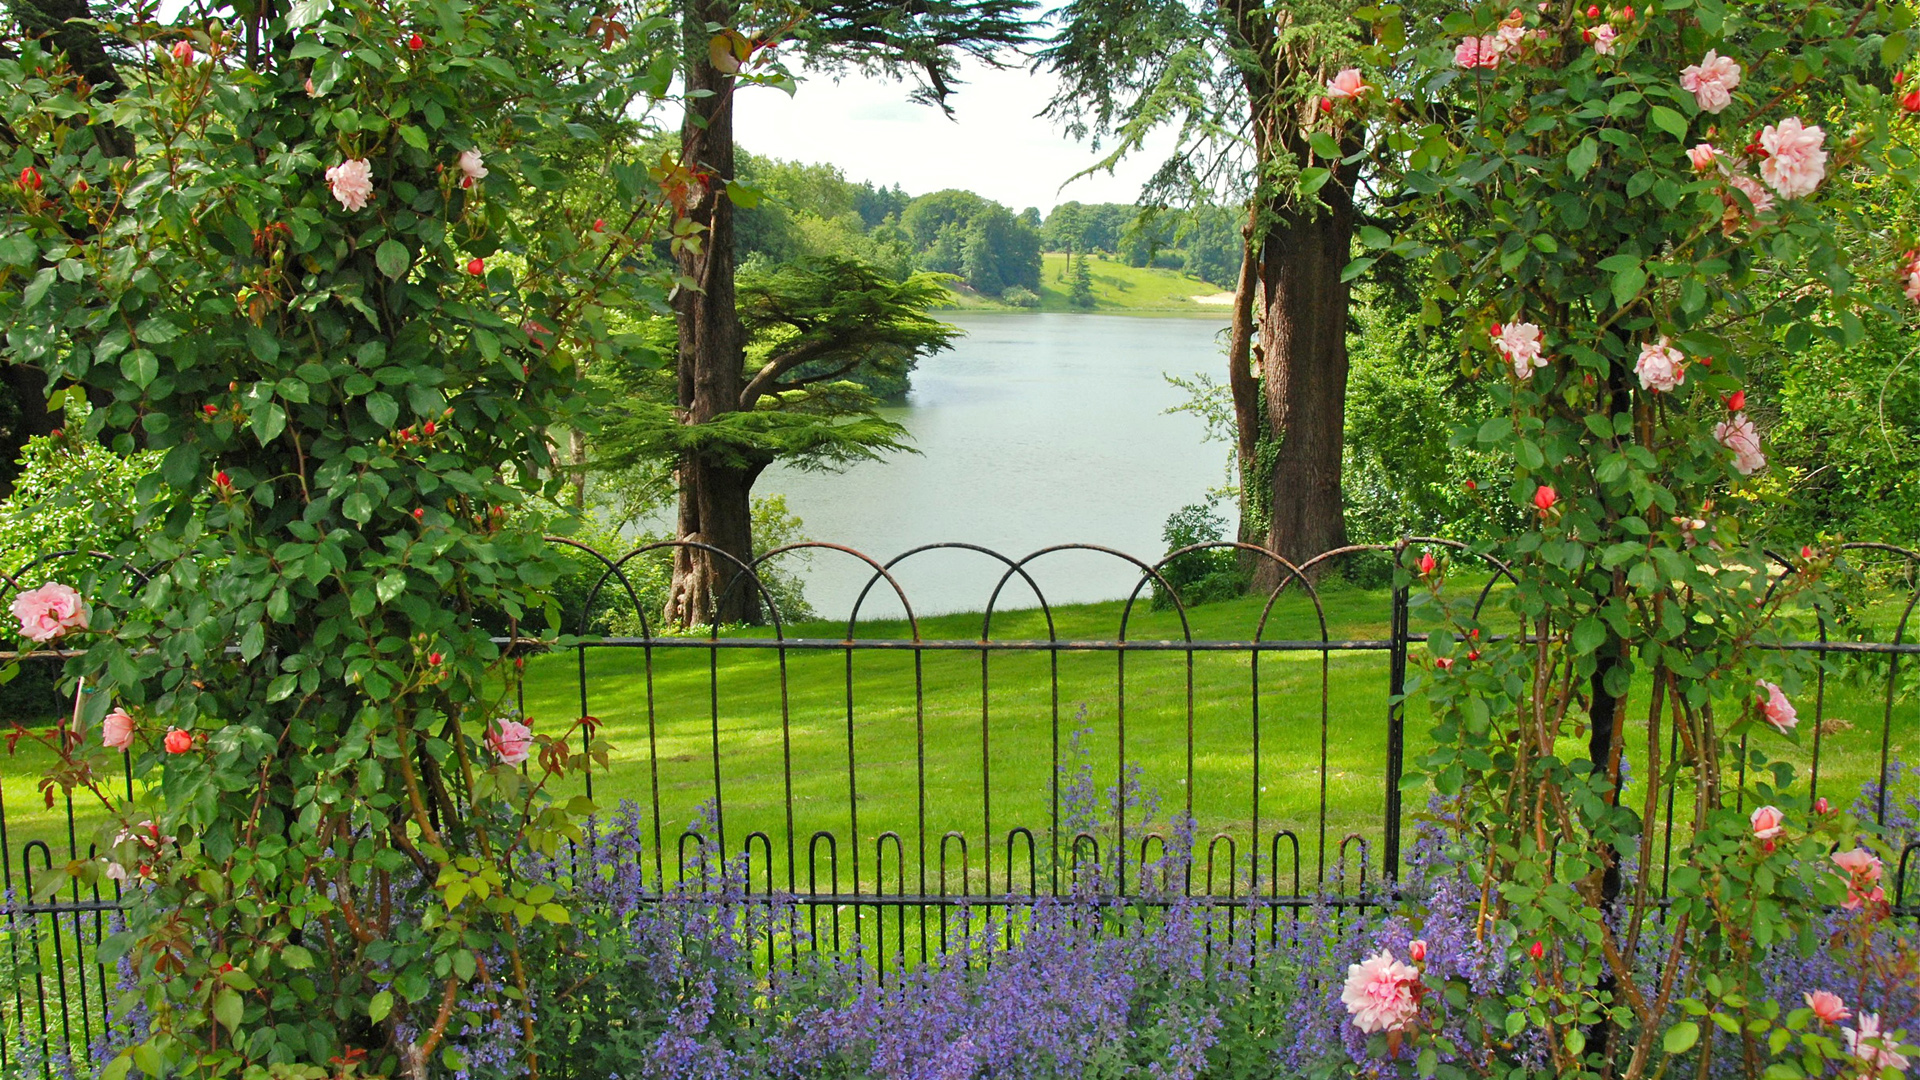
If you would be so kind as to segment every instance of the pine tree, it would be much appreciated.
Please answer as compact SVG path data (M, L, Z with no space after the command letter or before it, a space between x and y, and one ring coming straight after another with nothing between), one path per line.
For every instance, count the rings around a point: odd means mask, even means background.
M1071 257L1071 278L1069 294L1069 303L1076 308L1091 309L1096 306L1092 288L1092 277L1085 252L1078 252Z

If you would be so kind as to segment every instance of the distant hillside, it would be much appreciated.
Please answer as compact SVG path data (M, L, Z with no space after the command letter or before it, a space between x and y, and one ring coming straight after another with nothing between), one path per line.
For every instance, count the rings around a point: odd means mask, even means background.
M961 282L948 285L955 293L953 308L973 310L1031 310L1062 313L1084 313L1179 314L1228 319L1229 305L1200 303L1195 297L1226 298L1218 286L1169 268L1135 267L1097 255L1088 259L1095 307L1089 309L1075 307L1069 303L1069 256L1061 252L1046 252L1043 257L1038 306L1020 307L984 297Z

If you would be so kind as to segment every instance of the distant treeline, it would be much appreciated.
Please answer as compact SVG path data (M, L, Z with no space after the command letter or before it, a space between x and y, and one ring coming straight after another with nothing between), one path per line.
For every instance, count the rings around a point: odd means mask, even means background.
M745 263L786 263L805 256L833 255L859 258L900 279L917 270L952 274L982 296L1020 305L1038 304L1043 251L1098 253L1136 267L1156 266L1181 271L1223 288L1232 287L1240 259L1236 217L1224 208L1143 213L1131 204L1065 202L1044 218L1035 207L1018 211L970 192L950 189L912 197L902 189L848 180L838 168L742 154L741 178L764 197L737 215L741 254Z

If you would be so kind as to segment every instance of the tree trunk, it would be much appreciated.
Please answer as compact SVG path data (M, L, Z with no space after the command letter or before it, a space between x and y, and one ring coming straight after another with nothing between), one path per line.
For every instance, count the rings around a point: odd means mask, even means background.
M1326 208L1280 210L1262 238L1260 340L1267 436L1277 444L1267 482L1270 499L1267 547L1296 564L1346 542L1341 481L1345 392L1348 372L1347 334L1349 287L1340 277L1350 259L1353 228L1351 177L1338 175L1318 192Z
M677 257L679 272L701 287L678 289L674 299L678 330L678 404L683 424L702 424L739 409L744 380L743 335L736 311L733 208L725 195L725 182L734 176L735 156L732 116L732 77L712 67L707 26L731 24L734 13L728 0L686 0L682 26L687 102L682 131L683 160L699 179L689 189L685 213L705 231L697 251L686 249ZM688 451L676 468L680 491L677 535L680 540L707 544L726 555L685 547L676 553L665 620L682 627L707 622L759 622L761 614L757 591L740 578L740 567L753 559L749 491L760 469L729 464L708 453Z
M1262 481L1258 474L1258 450L1261 432L1260 423L1259 383L1254 371L1252 342L1255 326L1254 298L1259 282L1259 264L1254 235L1258 219L1258 202L1250 200L1248 219L1242 230L1243 256L1236 284L1228 350L1228 382L1235 416L1237 473L1240 483L1238 540L1258 544L1266 538L1254 532L1261 527L1254 509L1263 500L1255 497L1255 487Z

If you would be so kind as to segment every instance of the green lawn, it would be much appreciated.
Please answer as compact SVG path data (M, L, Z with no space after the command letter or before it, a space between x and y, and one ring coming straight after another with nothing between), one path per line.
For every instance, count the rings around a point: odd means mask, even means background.
M600 718L614 750L612 768L594 778L594 796L604 807L631 798L651 814L655 774L669 872L674 864L673 838L719 795L727 847L736 852L754 831L771 838L774 884L788 884L787 836L797 852L792 881L807 888L809 837L826 832L838 847L838 891L853 891L856 848L861 892L921 889L920 852L926 852L926 888L937 889L943 836L965 838L967 888L980 891L990 859L995 890L1006 888L1009 830L1031 829L1038 857L1019 842L1012 861L1017 888L1030 870L1044 883L1052 863L1055 767L1085 760L1101 793L1116 783L1124 760L1161 807L1144 826L1139 809L1128 813L1129 855L1176 810L1191 808L1204 838L1229 837L1243 876L1257 814L1263 866L1277 829L1291 829L1300 841L1303 888L1312 889L1322 856L1331 869L1347 834L1367 837L1377 873L1387 731L1388 657L1384 651L1262 653L1257 700L1250 651L1178 652L1048 651L865 651L753 648L658 647L589 649L586 710ZM1821 790L1843 802L1877 769L1885 690L1883 676L1859 684L1828 680ZM43 761L23 745L3 780L15 873L22 845L30 837L66 841L64 808L44 809L32 788ZM581 712L577 655L535 657L526 668L523 706L538 730L559 730ZM1330 637L1385 638L1389 601L1385 591L1336 586L1326 596ZM1246 600L1203 606L1189 614L1194 639L1241 641L1254 637L1262 604ZM1057 609L1052 637L1063 642L1115 639L1121 631L1120 603ZM1264 638L1318 639L1314 609L1302 598L1277 604ZM1125 631L1129 641L1181 638L1178 616L1140 606ZM979 615L922 619L922 640L979 641ZM991 637L999 641L1050 637L1039 611L997 615ZM1893 758L1907 759L1920 710L1907 699L1894 706ZM903 623L870 623L859 627L864 639L907 639ZM1410 763L1426 743L1417 699L1407 725ZM844 625L793 627L791 636L839 640ZM947 841L949 889L961 886L960 839ZM1804 747L1812 745L1813 694L1799 695ZM824 846L811 870L823 891L835 880ZM1327 818L1323 850L1319 822L1323 730ZM1224 886L1229 840L1215 846L1216 873ZM899 837L878 866L876 843L889 831ZM1283 848L1282 888L1291 888L1291 850ZM1074 759L1070 743L1084 729L1084 758ZM84 849L91 816L82 812L77 829ZM1070 850L1072 829L1062 823L1059 843ZM1408 809L1424 807L1425 795L1408 793Z
M1139 268L1096 255L1088 259L1095 303L1094 309L1075 308L1069 301L1068 255L1058 252L1043 253L1039 308L1019 309L963 288L955 290L954 306L971 310L1033 310L1068 313L1090 310L1096 313L1177 314L1212 317L1224 322L1230 317L1229 305L1199 303L1193 298L1221 294L1220 287L1173 269L1147 267Z

